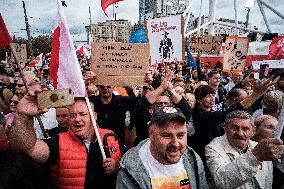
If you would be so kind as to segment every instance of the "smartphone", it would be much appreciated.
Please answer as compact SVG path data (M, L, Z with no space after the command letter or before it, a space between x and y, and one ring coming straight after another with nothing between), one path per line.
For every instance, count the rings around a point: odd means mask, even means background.
M40 109L49 108L54 108L58 107L69 106L74 104L74 94L71 89L56 89L58 90L50 91L44 91L40 93L37 95L37 99L38 105Z

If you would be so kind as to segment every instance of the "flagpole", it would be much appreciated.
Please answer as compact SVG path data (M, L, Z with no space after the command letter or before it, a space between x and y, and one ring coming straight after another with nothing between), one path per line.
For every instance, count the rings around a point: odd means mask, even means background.
M14 45L11 43L9 43L9 45L11 49L13 55L17 66L19 70L20 75L23 81L26 91L28 92L28 86L26 78L25 78L22 70L20 66L20 62L17 55ZM45 131L43 123L40 117L41 116L36 116L37 121L38 120L40 127L41 130L43 134L44 138L48 139L47 138L49 137L46 131Z
M92 124L94 128L96 137L97 138L100 149L103 159L104 161L106 158L106 156L103 146L99 133L96 123L95 118L94 120L93 110L92 110L90 102L88 97L85 97L85 98L87 105L88 109L91 119Z

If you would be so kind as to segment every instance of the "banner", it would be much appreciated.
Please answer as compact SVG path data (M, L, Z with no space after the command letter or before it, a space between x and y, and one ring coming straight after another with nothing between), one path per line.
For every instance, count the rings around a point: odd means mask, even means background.
M114 86L125 86L129 85L132 86L142 84L144 83L144 77L149 68L150 53L149 44L118 43L98 42L94 42L92 45L92 63L91 68L97 75L95 83L99 85Z
M219 55L221 50L223 36L196 36L194 35L190 37L190 52L192 53L196 53L200 52L202 54L210 54Z
M183 33L184 33L183 17L180 14L175 16L165 17L148 20L146 24L147 26L147 35L150 46L151 62L152 64L156 64L160 63L167 62L183 61L185 56L185 46Z
M26 66L25 65L27 62L27 49L26 44L24 44L12 43L14 47L20 62L20 64L22 68ZM14 57L11 52L11 58L12 62L15 62Z
M284 68L284 59L280 60L269 60L257 61L253 61L252 64L252 68L256 70L259 70L260 69L260 65L264 64L268 64L269 66L269 68Z
M243 71L246 61L247 54L248 50L249 42L249 38L245 37L229 36L226 40L224 54L224 64L223 71L228 72L239 72Z

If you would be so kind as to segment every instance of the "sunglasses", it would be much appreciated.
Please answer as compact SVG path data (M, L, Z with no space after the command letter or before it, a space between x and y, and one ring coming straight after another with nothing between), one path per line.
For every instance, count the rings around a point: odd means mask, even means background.
M111 88L111 86L98 85L99 88L106 88L104 87L108 88Z
M24 84L17 84L17 87L24 87Z
M11 104L12 103L16 105L20 102L19 101L15 101L11 100Z

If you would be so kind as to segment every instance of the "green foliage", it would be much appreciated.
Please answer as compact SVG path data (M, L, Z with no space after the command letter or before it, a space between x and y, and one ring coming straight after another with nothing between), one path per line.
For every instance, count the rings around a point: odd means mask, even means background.
M40 35L33 38L32 37L32 41L33 55L35 56L39 55L41 53L46 54L50 52L51 52L52 36L48 35ZM0 60L4 60L6 55L6 52L8 52L8 56L12 55L11 54L10 48L7 46L6 48L2 49L0 49ZM28 57L30 57L30 53L28 49L28 40L23 38L18 38L14 41L17 43L22 44L27 44Z

